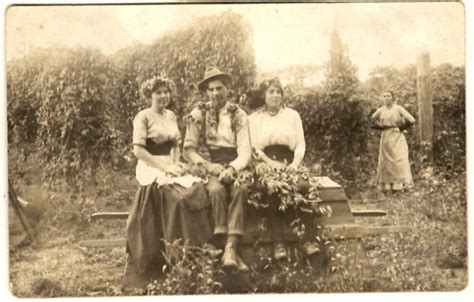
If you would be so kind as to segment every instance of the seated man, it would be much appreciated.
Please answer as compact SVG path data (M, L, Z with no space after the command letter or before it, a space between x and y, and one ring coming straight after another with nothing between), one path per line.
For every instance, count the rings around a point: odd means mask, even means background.
M211 176L206 187L211 201L214 224L214 235L223 235L226 241L223 257L223 266L237 268L241 270L249 270L237 253L237 242L244 234L244 207L248 197L248 189L246 185L237 186L233 185L235 174L247 166L251 157L247 116L245 112L235 104L228 102L228 88L232 81L232 76L215 68L211 68L205 71L204 79L198 85L199 90L206 93L209 102L193 109L187 118L186 133L183 146L185 159L191 163L204 165ZM208 148L210 160L206 160L204 155L199 152L199 143Z

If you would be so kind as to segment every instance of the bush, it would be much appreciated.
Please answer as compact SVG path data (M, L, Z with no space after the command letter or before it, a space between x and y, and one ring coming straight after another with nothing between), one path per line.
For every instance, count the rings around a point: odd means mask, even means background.
M7 117L9 149L20 153L27 156L31 149L26 147L35 143L38 126L36 118L36 113L41 103L38 87L39 83L38 78L43 69L42 63L48 58L49 52L42 50L38 50L26 57L20 58L7 62Z
M56 51L43 62L43 69L36 79L38 81L37 90L41 102L36 113L38 126L36 143L39 151L41 160L46 172L50 176L56 175L63 177L70 183L83 180L93 178L95 170L100 164L109 161L112 149L110 143L110 133L106 123L106 115L108 100L107 84L111 76L112 69L106 58L97 51L89 49L79 48L75 49L64 49Z
M336 32L331 35L331 58L326 65L326 77L321 87L287 95L288 103L300 113L303 123L307 148L305 159L310 162L322 161L325 174L337 178L340 172L342 179L355 180L365 173L369 166L361 160L368 151L367 144L369 135L368 131L367 118L369 111L369 105L361 96L359 89L359 82L356 75L356 68L352 64L347 53L347 49L341 43Z
M465 152L466 148L465 141L465 67L453 67L449 64L443 64L433 68L431 73L433 94L433 162L437 170L447 175L465 170ZM416 81L416 68L413 64L399 70L391 67L381 67L375 68L362 88L363 95L370 103L373 108L381 106L380 96L384 90L393 90L399 104L405 107L415 118L419 119L418 112ZM419 129L417 124L408 131L407 138L412 166L415 173L419 172L423 169L421 146L418 133Z
M254 54L251 45L251 30L240 15L230 12L225 12L220 15L202 18L183 28L165 34L150 45L137 45L123 50L107 58L97 50L81 48L60 49L56 48L38 50L7 64L8 122L9 147L18 146L22 156L17 158L25 158L29 152L26 146L31 146L38 151L47 176L65 180L70 184L77 182L76 176L94 180L94 171L100 164L121 169L131 159L132 121L138 111L149 106L147 100L140 99L139 88L142 82L153 75L164 73L176 83L177 90L172 107L180 121L194 103L202 97L194 85L203 77L206 67L213 65L232 74L235 80L235 97L255 78Z

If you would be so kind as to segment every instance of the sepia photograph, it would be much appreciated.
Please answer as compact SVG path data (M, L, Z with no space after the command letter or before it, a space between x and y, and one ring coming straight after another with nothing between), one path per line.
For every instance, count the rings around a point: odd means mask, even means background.
M461 1L324 1L284 3L245 1L241 3L183 1L130 3L12 3L4 8L4 180L2 221L5 225L5 290L11 298L40 298L239 295L255 299L255 294L315 294L379 293L462 293L468 286L468 234L466 118L466 5Z

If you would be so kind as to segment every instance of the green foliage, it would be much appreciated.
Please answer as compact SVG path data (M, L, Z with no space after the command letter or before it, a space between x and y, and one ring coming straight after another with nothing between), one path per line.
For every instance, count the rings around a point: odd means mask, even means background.
M448 175L466 170L466 120L465 87L465 67L454 67L448 64L443 64L433 70L433 82L434 108L433 119L434 123L433 128L433 155L435 163L444 173Z
M322 161L326 174L333 175L340 173L347 179L353 179L367 167L361 164L360 158L367 150L368 133L367 116L369 111L367 103L360 95L359 88L359 82L356 75L356 69L349 59L346 48L341 44L337 34L333 34L332 39L331 58L326 67L326 78L320 87L287 95L289 105L300 113L303 123L307 148L305 159L310 162Z
M150 45L136 45L122 50L111 56L107 57L95 50L81 48L63 49L53 48L35 51L20 59L7 63L8 129L10 147L16 146L15 152L21 151L26 157L29 151L25 147L32 144L39 150L42 163L48 176L66 180L70 184L76 182L76 176L94 180L94 170L99 166L124 167L131 158L132 121L138 111L149 106L148 100L140 99L139 88L142 82L154 75L165 74L176 83L178 94L173 96L172 108L180 122L193 104L203 98L194 85L203 77L206 66L213 65L234 76L234 95L239 95L255 77L255 67L253 50L251 46L251 28L238 13L225 12L219 15L202 18L180 29L166 33Z
M433 68L431 73L433 94L433 158L436 168L441 172L447 175L461 171L465 169L465 153L466 147L465 142L466 136L465 127L465 67L455 67L449 64L443 64ZM387 67L378 67L372 71L368 80L363 84L362 91L365 98L370 101L372 110L381 106L380 95L386 90L392 90L396 97L397 103L404 106L416 119L418 111L416 83L416 69L414 65L410 65L404 68L398 69ZM421 163L421 144L418 137L418 128L417 124L406 134L410 150L410 156L415 172L419 172L423 167Z
M222 280L224 276L220 263L220 259L216 258L210 257L210 250L206 248L191 247L183 244L178 240L171 243L166 243L166 251L164 255L167 263L164 268L166 275L164 279L160 280L156 280L147 286L147 295L171 295L204 294L223 293Z
M38 84L38 76L43 69L42 62L48 58L49 52L42 50L38 50L26 57L20 58L7 62L7 118L9 147L19 153L26 156L30 153L28 146L35 142L38 125L36 118L36 112L41 103L37 88Z
M93 176L95 170L100 164L109 160L112 151L109 138L109 130L106 123L107 97L107 87L108 81L111 77L111 67L106 58L96 50L78 48L73 50L67 49L56 51L43 62L43 69L37 78L38 83L37 92L42 101L36 113L38 126L36 143L40 153L42 163L47 173L51 175L57 173L69 182L76 181L78 176L89 178Z

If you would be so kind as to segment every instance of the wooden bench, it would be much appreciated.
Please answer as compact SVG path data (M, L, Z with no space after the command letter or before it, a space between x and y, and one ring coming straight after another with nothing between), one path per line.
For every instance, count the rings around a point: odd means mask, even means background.
M374 217L387 215L385 211L373 210L351 211L347 197L342 187L333 181L328 177L320 177L320 196L322 200L318 206L329 206L332 210L331 216L319 216L315 218L318 223L324 226L330 238L338 240L359 238L363 236L386 233L405 232L410 230L409 228L400 226L369 226L356 223L355 217ZM269 233L262 233L259 229L258 225L264 217L260 216L254 208L248 207L246 220L245 235L240 242L239 249L243 259L247 264L252 265L258 261L254 247L255 240L259 240L259 244L270 256L272 249L272 241ZM125 269L122 287L140 287L147 282L138 272L136 267L129 257ZM126 238L118 238L114 239L85 240L78 243L82 246L89 247L125 247L126 243ZM289 249L291 258L291 251L296 251L299 239L288 227L284 227L284 239ZM128 216L128 212L102 212L91 215L95 219L126 219ZM322 252L308 259L312 266L320 268L325 266L327 262L326 254L323 250Z

